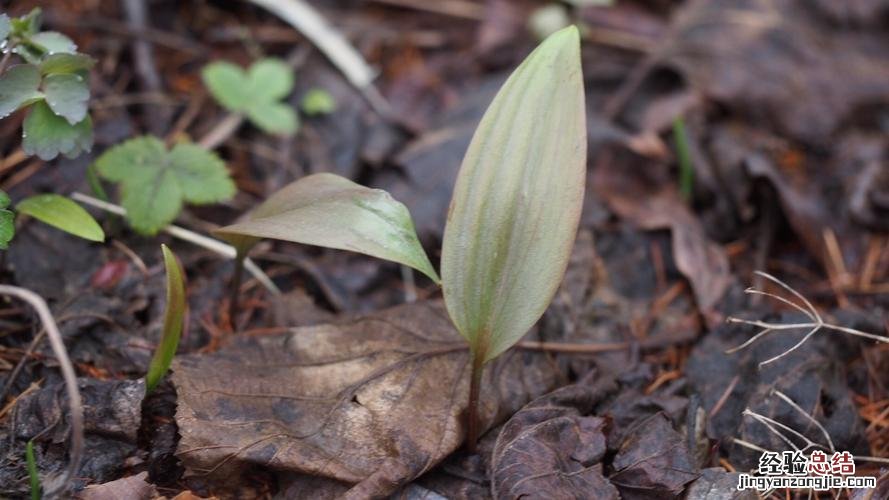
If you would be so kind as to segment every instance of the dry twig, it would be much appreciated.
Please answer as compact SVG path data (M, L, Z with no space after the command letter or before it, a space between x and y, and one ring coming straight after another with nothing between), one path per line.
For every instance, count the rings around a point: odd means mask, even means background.
M854 329L826 323L811 302L801 294L781 280L767 273L755 270L755 274L775 283L789 292L794 298L799 300L801 304L782 296L753 288L748 288L745 293L770 297L794 308L809 318L811 322L785 324L748 320L735 317L727 317L727 322L751 325L761 328L758 333L742 344L726 351L728 353L734 353L749 346L759 339L770 333L784 332L808 329L808 333L798 342L793 346L780 354L760 363L760 367L778 360L786 356L800 347L813 336L821 330L829 330L861 337L880 342L889 343L889 338L864 332Z

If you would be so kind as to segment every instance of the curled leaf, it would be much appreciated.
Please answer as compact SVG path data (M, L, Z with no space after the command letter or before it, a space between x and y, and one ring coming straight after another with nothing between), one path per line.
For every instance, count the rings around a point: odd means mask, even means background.
M476 354L487 361L502 353L524 335L543 313L559 285L567 265L579 221L585 182L586 148L585 104L580 62L579 32L570 26L550 36L520 65L503 86L481 120L465 157L456 183L444 236L442 262L444 296L449 314Z
M162 335L151 361L145 379L146 394L151 392L163 378L171 364L178 346L183 328L186 305L184 277L182 270L174 254L166 245L161 245L167 275L166 284L166 305Z
M367 188L337 175L326 173L320 173L305 177L285 187L274 194L253 212L249 220L217 230L216 234L244 251L261 238L270 238L299 243L353 251L407 265L425 274L437 283L439 278L418 240L410 215L406 207L383 190Z
M49 225L76 236L92 241L103 242L105 236L101 227L87 211L75 202L66 197L53 194L44 194L30 197L21 201L15 208L21 213L28 215Z

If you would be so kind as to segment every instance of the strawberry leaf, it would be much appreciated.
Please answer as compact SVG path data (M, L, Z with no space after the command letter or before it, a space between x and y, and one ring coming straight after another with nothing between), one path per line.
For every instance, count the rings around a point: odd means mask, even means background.
M192 143L179 143L170 150L158 139L149 135L127 141L106 151L96 162L98 174L110 181L119 183L121 191L121 203L127 211L127 219L137 232L147 235L152 235L175 219L181 209L183 202L198 204L214 203L228 199L234 195L235 187L229 176L224 163L214 154Z

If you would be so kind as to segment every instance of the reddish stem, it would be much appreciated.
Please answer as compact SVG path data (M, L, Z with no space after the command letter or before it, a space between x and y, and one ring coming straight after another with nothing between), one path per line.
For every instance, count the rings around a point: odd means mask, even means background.
M467 435L466 448L468 452L472 454L476 453L477 443L479 437L480 425L478 411L480 396L480 388L484 366L484 355L476 352L472 352L472 363L469 398L467 412Z

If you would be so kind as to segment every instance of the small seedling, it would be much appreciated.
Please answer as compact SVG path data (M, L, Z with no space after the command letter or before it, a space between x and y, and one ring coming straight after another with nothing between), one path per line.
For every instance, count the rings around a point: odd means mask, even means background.
M550 36L519 66L502 87L479 124L458 175L444 233L440 280L420 245L407 209L383 191L366 188L332 174L316 174L302 179L284 188L258 207L248 220L219 230L217 234L234 244L241 258L259 238L271 238L355 251L411 266L442 285L446 307L451 320L469 344L472 368L468 407L467 444L474 451L479 429L477 416L483 367L518 341L544 313L564 275L580 218L586 171L586 130L578 30L571 26Z
M184 324L186 306L184 275L176 257L166 245L161 245L166 272L166 306L161 339L153 355L145 379L146 394L150 393L160 382L169 369L178 346Z
M336 109L336 103L332 95L327 91L321 88L312 88L303 97L300 104L300 108L303 113L308 116L314 116L333 113Z
M101 227L89 213L75 202L63 196L52 194L42 194L27 198L18 203L15 208L21 214L30 216L46 224L71 234L90 241L103 242L105 237L104 232ZM14 212L8 209L10 200L7 194L0 190L0 249L6 249L14 236L15 232L14 220L15 216Z
M36 9L29 14L14 20L0 13L0 41L6 53L0 66L0 119L19 109L30 108L24 121L22 149L26 153L48 161L61 154L67 157L74 157L91 149L93 141L92 123L88 113L89 88L88 72L93 63L91 58L76 51L76 45L60 32L40 32L40 9ZM6 67L12 54L18 55L25 63Z
M120 184L121 203L125 210L127 219L132 227L141 234L153 235L174 220L181 211L183 203L205 204L223 201L231 198L235 192L235 187L223 163L217 155L191 143L178 143L169 151L161 140L151 136L144 136L129 140L108 150L99 157L95 164L98 174L107 180Z
M41 500L41 487L40 480L35 458L33 440L29 440L26 445L26 465L29 477L30 489L30 495L32 500Z
M688 137L684 121L681 117L677 117L673 123L673 135L677 156L679 168L679 175L680 195L685 202L691 202L693 196L694 184L694 170L691 158L691 154Z
M292 92L293 85L293 71L283 62L276 59L268 58L257 61L246 71L239 66L225 61L212 62L203 68L202 75L203 81L215 99L228 110L245 116L257 127L268 133L283 135L294 135L298 128L298 118L292 107L280 101Z

